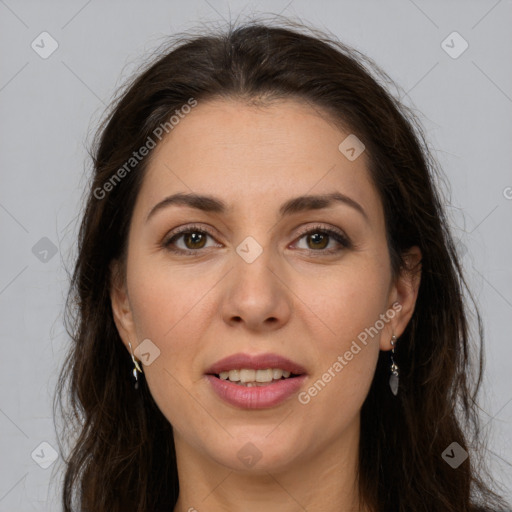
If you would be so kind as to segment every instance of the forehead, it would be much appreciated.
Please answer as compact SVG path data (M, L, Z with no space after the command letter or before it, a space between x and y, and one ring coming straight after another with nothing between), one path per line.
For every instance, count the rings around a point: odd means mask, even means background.
M268 106L261 107L234 100L214 100L199 104L176 125L165 139L154 149L139 196L139 202L146 211L170 193L180 192L187 193L210 194L225 198L235 209L244 204L261 206L274 201L280 202L292 196L327 193L338 191L371 208L378 198L367 169L368 158L364 152L352 162L340 151L339 146L351 133L338 129L323 110L297 100L281 100Z

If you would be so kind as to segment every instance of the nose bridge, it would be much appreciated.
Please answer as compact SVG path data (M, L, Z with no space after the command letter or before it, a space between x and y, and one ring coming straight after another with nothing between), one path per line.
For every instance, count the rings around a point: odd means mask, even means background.
M257 294L262 299L263 295L277 292L275 280L277 276L269 270L278 263L276 261L272 262L274 252L271 247L270 240L267 236L265 245L260 244L251 234L236 246L235 251L234 262L235 266L233 279L234 285L241 296L249 294Z
M272 323L281 323L287 321L291 310L291 301L286 288L282 283L283 279L278 269L283 267L279 265L277 253L270 245L271 236L265 236L266 243L265 247L252 236L248 236L236 246L234 257L234 267L229 276L227 284L228 290L225 296L223 306L223 314L225 321L230 322L235 318L238 322L242 321L252 328L257 328L271 320Z

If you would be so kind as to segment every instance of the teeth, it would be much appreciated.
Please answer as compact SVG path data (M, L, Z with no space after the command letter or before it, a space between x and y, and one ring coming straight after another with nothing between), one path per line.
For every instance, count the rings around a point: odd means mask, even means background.
M228 372L222 372L228 374L230 382L231 381L236 382L240 381L240 374L239 370L231 370ZM228 378L227 375L226 378Z
M256 374L256 370L252 369L241 369L240 372L240 380L242 383L253 382L255 381Z
M260 369L256 371L256 382L264 383L273 381L273 370L271 369L266 369L262 370Z
M282 378L290 378L291 372L277 368L273 369L269 368L267 369L261 369L257 370L251 369L237 369L220 372L219 377L223 380L227 380L251 387L260 384L269 383L273 380L279 380Z

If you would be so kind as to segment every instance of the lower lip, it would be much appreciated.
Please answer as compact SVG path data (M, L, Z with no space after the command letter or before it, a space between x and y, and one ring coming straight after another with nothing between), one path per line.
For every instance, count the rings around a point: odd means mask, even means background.
M247 387L221 379L212 375L206 375L206 378L210 383L214 390L221 399L234 406L246 409L263 409L277 406L299 390L307 376L301 375L296 377L285 379L262 386Z

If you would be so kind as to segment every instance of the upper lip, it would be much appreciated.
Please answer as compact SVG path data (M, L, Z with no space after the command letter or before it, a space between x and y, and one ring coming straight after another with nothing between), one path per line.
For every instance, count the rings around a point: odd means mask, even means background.
M207 369L205 373L217 375L222 372L237 369L257 369L279 368L297 375L305 374L306 370L299 364L291 360L277 354L271 353L258 354L254 355L243 353L237 353L219 360Z

